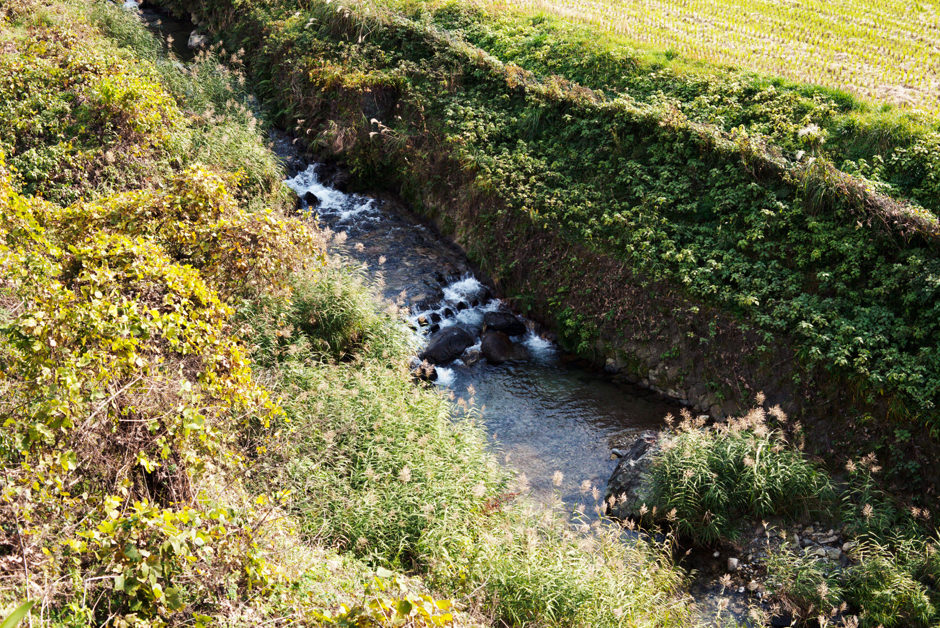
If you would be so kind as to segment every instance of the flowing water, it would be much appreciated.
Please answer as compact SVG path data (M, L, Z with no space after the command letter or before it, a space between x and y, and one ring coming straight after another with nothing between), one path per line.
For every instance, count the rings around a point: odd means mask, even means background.
M486 312L509 312L509 306L480 281L461 249L425 225L398 202L345 193L323 182L331 175L327 167L300 163L289 137L273 134L275 148L294 173L285 183L298 194L301 209L316 214L322 226L336 233L333 241L338 252L364 265L379 282L385 298L406 308L419 348L438 330L458 324L473 333L476 341L461 358L436 369L435 385L451 390L456 398L472 399L487 430L492 448L508 466L524 476L534 499L545 503L559 496L571 511L583 505L586 518L597 517L595 507L617 462L610 456L613 448L627 448L643 430L662 428L664 415L678 411L679 407L649 390L616 381L564 354L536 324L525 320L527 331L511 340L526 349L528 359L494 365L479 357L481 325ZM192 61L195 52L186 46L193 24L127 0L123 7L138 12L149 28L163 39L177 60ZM715 617L717 602L729 594L713 585L720 561L698 560L695 566L704 570L691 587L704 621ZM732 604L731 615L746 625L742 590Z
M509 306L480 281L462 251L395 201L344 193L323 182L330 174L322 165L299 166L296 173L285 183L298 194L300 210L315 213L322 227L334 232L335 251L364 265L377 280L385 298L405 308L419 348L438 331L457 324L473 333L475 341L457 360L436 368L436 386L451 390L456 398L473 399L487 431L493 451L528 484L530 498L547 504L559 496L570 512L580 509L588 520L598 517L598 501L617 462L610 456L613 448L628 448L642 431L662 428L666 413L676 414L680 407L648 390L612 380L604 374L577 364L531 321L525 321L527 331L512 340L525 348L529 359L493 365L479 355L483 318L486 312L509 312ZM701 621L718 624L720 616L747 625L748 596L743 590L727 590L718 584L725 558L712 557L711 552L697 551L684 562L698 573L691 585Z
M491 292L474 274L468 261L455 246L419 222L397 203L341 192L323 183L314 164L286 181L319 218L321 225L342 234L342 253L361 263L380 278L385 297L404 305L420 345L437 331L457 324L471 331L477 342L458 360L437 368L437 385L452 390L458 398L473 398L495 449L509 466L525 476L535 499L546 500L556 491L569 507L584 503L590 516L596 501L591 489L595 487L602 494L616 462L611 459L611 448L629 446L642 430L659 428L666 413L678 411L676 406L644 389L613 382L601 373L567 364L566 356L529 321L525 321L528 332L512 339L526 348L529 359L492 365L484 357L469 365L471 358L477 358L484 313L509 310L506 304Z

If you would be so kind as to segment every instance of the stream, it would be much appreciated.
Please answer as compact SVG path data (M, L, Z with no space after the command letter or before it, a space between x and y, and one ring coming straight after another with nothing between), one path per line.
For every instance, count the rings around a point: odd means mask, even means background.
M272 131L273 150L285 161L290 176L284 183L298 195L298 209L316 216L322 229L332 232L332 251L364 266L384 297L405 310L418 347L425 347L449 328L461 328L470 335L469 344L453 359L434 367L434 385L453 392L455 399L473 400L493 452L528 485L530 497L538 503L555 502L559 497L568 511L582 510L587 522L599 517L596 507L616 464L613 449L627 449L643 431L662 429L667 413L677 414L681 406L651 391L610 377L561 350L535 322L516 315L475 270L462 250L393 198L370 197L342 191L346 173L322 164L308 164L301 160L289 135ZM712 623L717 615L747 624L745 589L725 591L714 584L721 573L724 557L696 551L684 564L695 571L690 591L697 604L701 619ZM186 46L194 25L127 0L124 8L137 11L150 29L165 41L177 60L191 61L195 53ZM515 359L495 363L483 355L484 319L490 314L515 322L506 337ZM716 613L720 601L730 597L728 610Z
M472 338L456 359L436 366L434 385L453 391L455 399L473 400L489 438L490 445L506 466L516 472L534 502L546 504L561 500L566 511L583 511L580 521L598 519L598 495L602 496L617 461L611 450L628 448L643 431L662 429L666 413L677 414L681 407L656 393L625 382L616 381L561 350L535 322L519 316L480 279L461 250L394 199L383 199L344 193L323 181L342 174L322 164L306 165L290 156L289 139L275 137L275 150L285 157L292 172L285 184L297 194L299 210L317 216L320 226L332 233L332 251L364 266L385 298L405 310L418 347L426 347L448 328L463 328ZM747 603L752 601L743 586L726 589L717 584L724 571L726 556L697 549L682 562L694 572L690 588L702 620L719 626L718 616L747 626ZM525 327L509 339L524 357L494 364L480 352L486 314L508 315Z
M616 464L610 450L629 447L642 431L661 427L663 416L679 407L647 390L613 382L600 373L570 363L570 359L531 322L517 316L525 331L509 338L528 357L497 364L480 355L482 326L487 313L511 314L509 307L478 279L461 251L421 222L397 202L343 193L322 183L318 171L324 167L314 163L285 182L299 195L302 210L315 212L323 227L342 234L341 254L366 266L370 275L378 278L385 298L403 303L420 347L442 330L457 326L470 332L474 342L455 360L437 365L435 385L452 390L457 398L473 398L493 447L509 467L524 475L536 501L548 501L554 490L572 510L582 504L589 516L596 516L592 487L602 493ZM316 207L310 210L304 196Z

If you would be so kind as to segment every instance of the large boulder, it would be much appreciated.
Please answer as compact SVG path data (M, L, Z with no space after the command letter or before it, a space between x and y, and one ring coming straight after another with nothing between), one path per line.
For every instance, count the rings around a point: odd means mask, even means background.
M481 350L484 356L490 363L497 364L509 361L524 360L529 358L528 352L524 346L512 343L508 335L502 332L489 330L485 332L482 337Z
M660 448L658 433L646 430L625 452L614 451L622 456L608 482L605 497L608 516L621 520L642 519L641 509L645 505L648 509L652 507L651 500L652 495L649 471L652 460Z
M431 337L427 346L421 354L419 358L432 364L446 364L458 358L466 349L474 344L475 338L468 330L459 326L450 326L439 331Z
M511 313L507 312L486 312L483 320L485 329L504 333L508 336L517 336L524 335L527 331L525 324L517 317Z

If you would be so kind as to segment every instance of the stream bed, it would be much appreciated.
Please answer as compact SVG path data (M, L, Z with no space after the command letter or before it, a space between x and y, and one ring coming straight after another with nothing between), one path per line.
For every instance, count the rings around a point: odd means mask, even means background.
M611 451L628 448L643 431L662 429L664 416L681 410L677 404L650 390L611 378L561 350L540 326L515 314L481 278L460 249L394 199L371 197L343 192L343 172L322 164L307 164L300 159L290 137L274 131L271 137L275 152L284 160L291 175L285 183L297 193L299 209L317 217L321 227L332 232L332 251L364 266L384 298L405 310L419 351L448 327L461 327L473 338L457 358L434 366L434 385L452 391L455 399L472 400L487 431L491 448L528 485L530 497L539 504L561 499L567 511L581 510L588 521L598 518L597 506L616 463ZM709 552L695 552L682 562L694 570L691 588L702 620L713 623L717 616L747 624L744 588L727 590L716 585L725 558ZM123 6L137 12L151 30L166 42L168 50L181 62L192 61L196 52L187 45L194 30L193 24L129 0ZM506 335L516 358L496 363L483 355L484 320L488 314L511 318L523 326Z
M526 357L494 364L480 353L480 338L486 313L511 313L507 305L477 278L462 252L395 202L344 193L321 183L319 170L325 168L314 163L285 182L299 195L302 210L314 211L323 227L342 233L339 253L366 266L370 275L378 277L384 297L401 305L410 313L409 320L420 346L449 326L468 330L474 341L457 359L435 366L435 384L452 390L457 398L473 398L493 447L509 467L525 477L535 500L547 501L555 490L571 510L583 504L588 516L595 516L593 487L602 494L616 463L610 450L628 447L642 431L660 428L665 414L679 412L676 405L648 390L615 382L603 374L575 364L530 321L516 317L526 330L509 337Z
M580 510L587 521L598 518L598 496L603 497L606 484L616 465L614 449L627 449L644 431L663 429L666 414L677 414L682 407L650 390L616 380L563 352L537 324L516 314L479 277L461 250L397 201L345 193L324 181L343 179L343 173L322 164L307 165L290 155L286 160L293 173L285 184L297 193L299 210L317 216L321 227L332 232L332 251L364 266L386 300L395 303L406 312L419 352L448 328L463 328L473 337L455 359L434 366L434 385L452 391L455 399L472 399L489 437L490 446L507 466L518 474L534 502L547 504L559 498L570 513ZM690 592L696 600L700 620L719 625L718 617L748 625L747 606L752 599L742 586L727 588L718 584L728 557L698 549L682 560L685 567L694 571ZM524 325L508 337L521 358L493 364L481 351L485 319L495 313ZM275 149L283 156L291 154L289 138L275 137Z

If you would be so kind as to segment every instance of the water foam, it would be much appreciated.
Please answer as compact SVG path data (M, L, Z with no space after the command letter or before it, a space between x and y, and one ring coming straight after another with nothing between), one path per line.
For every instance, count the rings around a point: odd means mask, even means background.
M301 198L308 192L314 194L320 202L319 211L332 211L341 210L345 205L349 197L340 191L322 184L317 174L317 164L312 164L305 170L299 173L292 178L286 180L285 184Z
M530 330L521 342L527 349L531 357L537 361L542 362L548 362L554 359L557 354L557 347L550 341L538 335Z
M455 371L451 368L437 366L435 369L437 374L437 378L434 383L443 387L449 387L453 385L455 378Z
M469 275L447 286L443 289L444 299L449 302L455 303L480 295L484 292L485 288L481 282L471 275Z

